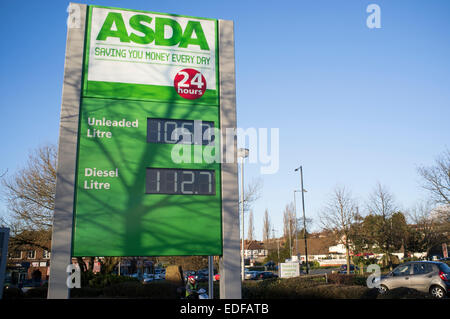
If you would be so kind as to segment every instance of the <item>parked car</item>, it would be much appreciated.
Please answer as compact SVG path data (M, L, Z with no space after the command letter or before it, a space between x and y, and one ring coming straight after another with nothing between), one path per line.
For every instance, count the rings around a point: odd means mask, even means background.
M143 276L143 283L147 283L151 282L156 279L154 275L153 274L149 274L145 273Z
M165 278L165 269L161 268L157 268L156 270L155 268L154 275L154 279L157 280L164 280Z
M354 274L355 272L359 272L359 267L352 264L350 264L350 274ZM338 273L343 274L347 274L347 265L341 265L339 269Z
M442 262L428 261L416 261L404 263L398 266L386 276L380 278L379 292L384 293L389 290L401 287L412 288L424 292L429 293L434 297L439 299L443 298L448 294L450 287L450 267L446 264Z
M263 265L268 269L274 269L276 265L275 262L271 261L270 261L265 264Z
M21 288L22 292L25 292L31 289L42 287L48 281L34 281L32 280L28 279L23 281L17 286L20 288Z
M258 273L259 275L260 271L253 271L245 270L244 273L244 279L247 280L254 280L258 279Z
M209 277L207 273L201 272L200 271L196 273L195 276L194 276L197 282L203 282L208 281L208 277Z
M190 270L186 271L184 271L183 274L186 281L188 277L191 276L195 276L195 273L197 272Z
M279 276L271 272L265 271L263 272L261 272L257 275L258 279L264 280L265 279L276 278Z

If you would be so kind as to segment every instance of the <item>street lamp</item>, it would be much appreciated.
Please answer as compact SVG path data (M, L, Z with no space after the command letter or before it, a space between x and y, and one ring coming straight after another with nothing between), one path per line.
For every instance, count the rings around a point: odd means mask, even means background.
M240 202L241 206L241 218L242 228L241 259L241 278L243 282L245 278L245 273L244 246L244 174L243 176L244 168L243 170L244 164L244 160L247 156L248 158L249 150L250 149L240 148L239 147L237 155L241 160L241 198Z
M306 192L306 191L303 187L303 179L302 166L299 167L294 170L296 171L300 170L301 186L302 200L303 216L303 220L304 230L303 228L304 234L305 250L305 254L306 270L307 274L309 274L308 256L307 249L307 244L306 225L305 211L304 200L304 192Z

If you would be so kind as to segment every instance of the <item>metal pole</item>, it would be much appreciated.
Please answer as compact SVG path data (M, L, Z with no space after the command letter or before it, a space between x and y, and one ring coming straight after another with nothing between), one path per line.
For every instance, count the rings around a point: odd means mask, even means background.
M308 256L307 249L307 244L306 225L305 211L304 200L304 196L303 179L302 166L300 166L301 185L302 200L303 216L304 235L305 248L305 252L306 270L307 274L309 274Z
M241 161L241 215L242 231L242 235L241 242L242 240L241 249L241 280L244 281L245 277L245 271L244 242L244 233L245 235L244 228L244 180L243 169L244 163L244 159L242 156Z
M213 299L214 297L214 289L213 285L214 275L214 267L213 256L208 256L208 293L209 299Z
M85 39L86 15L87 5L83 4L70 3L69 10L69 18L74 17L74 24L68 24L66 46L66 52L64 70L64 77L62 93L62 101L60 119L58 155L56 177L56 187L52 231L50 269L47 299L69 299L69 289L66 282L68 276L67 269L68 265L72 263L72 237L75 179L77 145L78 139L78 127L82 80L83 58Z
M238 187L239 181L238 176L236 124L236 98L234 44L234 26L233 21L223 20L218 20L219 46L219 78L221 151L222 165L221 163L222 191L222 227L223 249L222 255L220 258L220 299L241 299L242 295L241 287L242 283L239 272L240 266L240 257L239 248L240 244L239 223L239 194Z
M2 299L3 295L3 291L4 283L6 272L6 268L8 252L9 232L9 228L0 228L0 300Z

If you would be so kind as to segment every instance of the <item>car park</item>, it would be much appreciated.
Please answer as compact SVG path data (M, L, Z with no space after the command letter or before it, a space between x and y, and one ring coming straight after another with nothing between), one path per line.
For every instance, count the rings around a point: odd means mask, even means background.
M187 281L187 278L190 276L195 276L196 272L191 270L187 270L189 271L184 271L183 274L185 281Z
M156 270L155 268L154 275L154 279L157 280L161 280L165 279L165 269L163 268L157 268Z
M355 274L353 273L359 272L359 267L352 264L350 264L350 274ZM341 265L338 272L340 274L347 274L347 265Z
M201 272L199 272L194 276L197 282L204 282L208 281L208 275Z
M266 269L275 269L276 264L274 263L276 262L271 261L267 262L265 265L264 263L264 267L266 267Z
M271 272L267 271L262 271L264 272L261 272L257 274L257 278L261 280L273 278L278 278L278 275L275 274Z
M414 262L408 262L398 266L386 276L380 278L379 287L379 292L383 294L392 289L403 287L415 289L422 292L430 293L435 298L441 299L448 295L450 287L450 267L446 264L442 262L428 261L416 261Z
M245 270L244 273L244 279L247 280L254 280L258 279L258 273L259 275L260 271L253 271Z
M155 276L152 274L144 274L143 277L143 283L147 283L151 282L155 280Z

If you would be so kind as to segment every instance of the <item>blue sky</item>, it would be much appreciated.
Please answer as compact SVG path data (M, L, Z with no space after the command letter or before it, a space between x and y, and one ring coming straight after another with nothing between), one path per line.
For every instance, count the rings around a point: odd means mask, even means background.
M268 209L275 228L282 231L282 210L293 198L293 190L299 188L299 176L293 169L303 165L306 213L319 226L317 216L335 185L346 185L362 205L378 181L386 185L395 196L400 207L407 208L426 197L416 170L419 165L431 165L435 157L450 146L450 34L450 1L356 1L221 1L97 1L92 2L78 1L84 3L231 20L235 21L235 39L238 127L280 128L280 168L277 174L261 176L263 183L261 197L254 206L256 236L261 237L263 210ZM64 62L68 1L53 1L29 2L5 1L0 4L3 16L0 22L6 42L0 53L1 59L0 142L3 150L0 159L0 172L12 173L25 164L28 152L45 143L57 143ZM373 2L381 7L381 29L369 29L366 25L366 7ZM245 174L247 181L259 176L259 164L247 164ZM5 204L0 204L0 215L6 214Z

